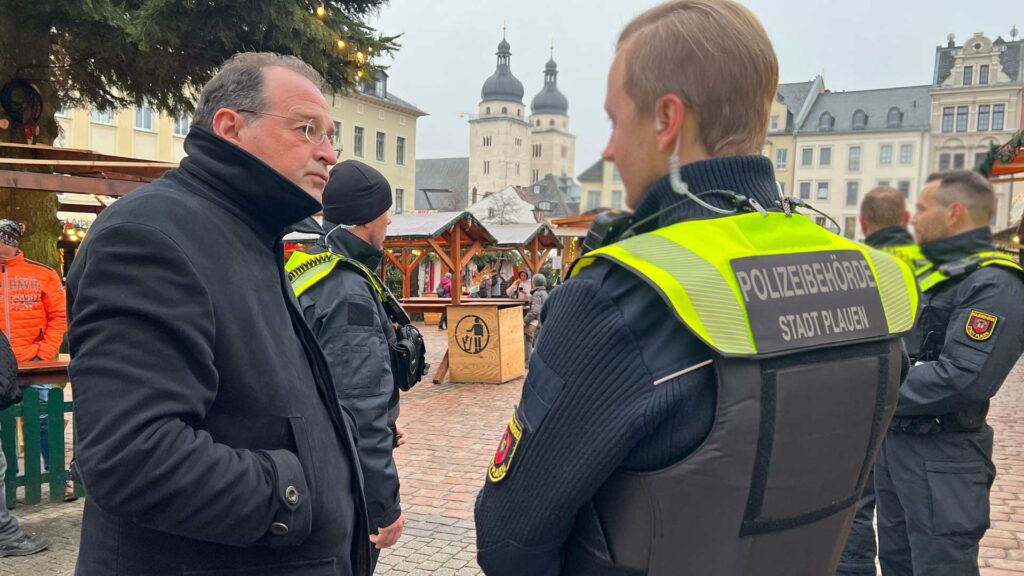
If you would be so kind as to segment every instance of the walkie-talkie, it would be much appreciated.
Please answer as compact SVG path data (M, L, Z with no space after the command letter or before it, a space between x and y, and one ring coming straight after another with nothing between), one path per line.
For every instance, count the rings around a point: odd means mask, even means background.
M581 246L581 254L586 254L591 251L616 242L623 233L631 227L633 217L631 213L618 210L608 210L598 213L595 217L584 241Z

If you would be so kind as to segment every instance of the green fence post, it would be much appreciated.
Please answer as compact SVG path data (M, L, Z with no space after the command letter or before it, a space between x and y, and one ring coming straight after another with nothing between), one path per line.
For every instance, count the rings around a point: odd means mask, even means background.
M17 484L17 477L18 451L16 418L20 411L20 405L14 405L0 412L0 443L6 459L7 465L4 479L5 483L5 500L8 509L12 509L16 506Z
M25 500L26 504L37 504L41 502L41 490L42 486L40 440L40 411L39 390L30 387L23 390L23 412L22 417L24 445L24 474Z
M47 407L47 415L49 431L48 438L48 446L43 448L48 450L50 466L48 474L50 497L50 502L62 502L64 498L64 488L66 477L64 420L64 404L63 400L64 390L58 386L53 386L49 393Z

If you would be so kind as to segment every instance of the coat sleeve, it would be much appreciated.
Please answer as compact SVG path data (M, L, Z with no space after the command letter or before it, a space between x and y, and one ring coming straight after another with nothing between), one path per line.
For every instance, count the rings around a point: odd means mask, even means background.
M478 497L475 511L479 564L489 576L519 575L554 576L561 573L563 549L577 514L646 433L644 416L655 391L652 376L622 314L596 282L574 278L553 293L544 313L544 335L532 357L520 401L488 471L484 486Z
M327 359L340 403L352 413L358 429L358 452L363 473L366 500L372 531L391 525L401 514L399 477L393 454L393 433L388 424L389 403L395 388L386 336L383 331L381 311L364 278L353 280L351 273L346 283L324 280L323 289L309 295L317 299L312 327ZM342 269L334 274L350 274Z
M49 269L43 284L42 300L46 316L46 324L41 341L36 355L43 360L49 360L56 357L64 338L67 327L66 320L66 304L65 293L59 277L55 271Z
M264 543L272 547L297 546L308 536L312 520L311 499L288 503L285 487L294 486L301 495L309 492L298 456L289 450L244 450L217 443L201 426L216 397L220 381L214 361L217 334L212 302L201 278L182 249L162 232L140 224L117 224L90 235L73 267L69 282L71 363L69 370L75 393L74 410L76 460L90 499L106 512L158 530L201 540L240 546ZM286 535L267 534L275 521L289 526Z
M531 295L530 302L530 308L524 317L524 323L528 324L534 320L539 320L541 311L544 301L540 295L541 294L535 292L535 293Z
M958 288L943 347L937 360L914 365L901 389L897 412L898 416L941 415L986 401L995 395L1024 349L1024 284L1008 271L984 269L964 280ZM981 330L972 334L972 322L981 320L980 328L984 328L984 322L992 322L990 331Z

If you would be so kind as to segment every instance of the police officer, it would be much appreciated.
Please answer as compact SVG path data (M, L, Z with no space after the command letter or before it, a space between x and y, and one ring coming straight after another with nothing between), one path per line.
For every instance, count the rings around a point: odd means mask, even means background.
M373 272L380 265L392 204L392 188L381 173L367 165L351 159L334 166L323 195L325 236L323 246L309 254L295 252L286 266L305 318L325 353L340 403L352 413L358 427L358 449L371 528L370 540L374 543L374 560L382 549L395 544L403 532L404 518L400 501L398 472L393 457L393 448L403 440L396 438L399 394L393 373L390 344L396 340L395 329L381 301L381 284Z
M878 513L879 555L883 576L968 576L977 573L978 544L989 525L989 490L996 473L992 460L993 432L985 420L989 405L1024 348L1024 273L1012 259L994 250L989 225L997 205L992 186L976 173L958 170L932 175L919 196L912 223L923 253L931 264L917 276L925 306L907 345L914 364L900 392L896 415L881 450L875 471Z
M585 256L544 306L541 332L522 394L489 465L475 511L479 563L487 575L661 575L692 574L780 576L834 573L861 490L896 401L903 362L898 335L912 328L917 296L910 271L893 258L827 232L780 201L771 162L760 154L777 83L777 62L767 34L749 10L731 0L673 0L642 13L622 33L610 73L606 106L614 128L604 158L615 162L635 214L614 240Z
M880 186L869 191L861 202L859 220L865 238L864 243L873 248L885 251L897 257L914 271L924 265L926 261L907 228L910 217L903 194L896 189L886 186ZM874 473L870 473L860 499L848 539L837 572L839 576L876 575L875 559L877 554L876 538L873 523L875 508Z

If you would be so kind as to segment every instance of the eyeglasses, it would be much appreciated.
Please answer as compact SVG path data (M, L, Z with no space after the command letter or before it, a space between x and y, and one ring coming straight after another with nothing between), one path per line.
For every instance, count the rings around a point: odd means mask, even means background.
M259 115L274 117L299 122L305 122L304 133L306 139L311 143L315 145L320 145L326 140L330 142L332 146L335 142L336 135L328 132L328 128L320 126L318 121L315 118L305 119L273 114L246 109L239 109L238 112Z

